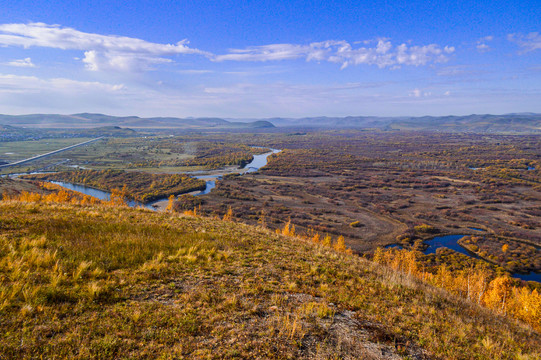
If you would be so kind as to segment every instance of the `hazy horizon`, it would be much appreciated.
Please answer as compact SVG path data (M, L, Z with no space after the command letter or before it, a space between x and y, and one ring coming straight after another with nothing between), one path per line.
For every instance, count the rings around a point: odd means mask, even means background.
M154 116L145 116L137 114L125 114L115 115L111 113L104 113L88 111L80 111L72 113L22 113L16 114L0 113L0 115L15 116L53 115L66 116L72 116L84 114L102 115L123 118L127 117L150 118L155 118L164 117L184 119L217 118L229 121L241 121L246 122L258 120L267 120L278 119L291 120L307 118L361 118L365 117L370 118L411 118L434 117L457 117L480 116L499 116L522 115L541 115L541 113L524 111L525 112L495 113L475 113L455 114L433 115L429 114L419 115L408 115L408 114L392 116L386 116L359 114L354 114L339 116L326 115L302 116L291 117L287 116L244 117L210 116Z

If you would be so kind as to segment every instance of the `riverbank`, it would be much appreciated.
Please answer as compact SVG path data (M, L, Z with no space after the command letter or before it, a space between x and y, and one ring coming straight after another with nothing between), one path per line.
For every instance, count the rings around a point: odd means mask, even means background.
M270 155L279 153L281 150L275 149L271 149L271 151L266 153L253 156L253 160L242 168L231 166L225 167L221 169L211 170L203 170L188 172L181 174L164 174L168 176L189 175L198 180L205 180L205 188L189 192L183 192L175 194L175 198L186 193L195 196L199 196L207 194L215 187L216 181L229 174L238 174L240 175L256 171L267 164L267 160ZM111 193L105 190L90 186L64 181L47 180L47 177L54 173L46 174L35 174L33 178L38 177L64 187L70 190L80 192L87 195L93 196L101 200L109 200ZM152 210L163 211L167 208L169 201L169 197L162 197L162 198L145 203L138 201L129 201L127 204L133 207L144 206ZM157 174L146 174L144 175L153 176ZM30 178L27 174L25 178ZM89 169L87 172L91 172Z
M437 254L439 249L449 249L460 254L485 262L494 266L500 266L500 265L477 254L461 244L461 240L472 235L468 234L451 234L449 235L436 236L425 240L424 242L427 246L422 253L426 255ZM532 271L533 272L509 272L511 276L520 280L541 282L541 273L537 273ZM388 248L393 248L402 249L403 247L398 244L392 244L385 247Z

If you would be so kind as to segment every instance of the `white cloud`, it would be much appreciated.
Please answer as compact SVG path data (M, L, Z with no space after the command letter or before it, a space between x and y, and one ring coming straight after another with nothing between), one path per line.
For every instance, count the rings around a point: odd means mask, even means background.
M411 91L410 90L409 96L418 98L421 97L421 91L419 89L415 89Z
M148 42L140 39L113 35L104 35L81 32L71 28L41 23L30 23L28 24L0 24L0 46L20 46L25 48L36 47L43 47L67 50L79 50L84 51L84 62L88 70L143 71L150 69L152 65L172 61L166 57L180 54L194 54L211 56L206 52L188 47L188 40L183 40L173 44L163 44Z
M35 66L32 62L31 58L27 57L28 58L15 60L5 63L5 65L17 67L35 67Z
M320 56L321 50L317 50L309 54L308 48L304 46L288 44L274 44L269 45L250 47L246 49L232 49L229 54L216 56L214 58L215 61L223 61L227 60L234 61L266 61L289 60L296 59L306 55L312 57L315 61Z
M486 45L488 44L481 43L479 45L478 43L476 47L479 52L486 52L490 50L490 46Z
M3 111L9 113L23 113L80 112L86 109L99 109L105 111L113 111L125 105L125 101L133 96L123 84L110 84L92 81L79 81L63 78L54 78L44 79L33 76L23 76L8 74L0 74L0 101L3 105Z
M477 44L476 47L479 52L483 53L491 50L490 46L485 43L492 41L494 39L493 36L486 36L477 40Z
M33 76L23 76L8 74L0 74L0 93L19 92L27 91L32 92L49 90L52 91L67 91L71 92L76 91L83 92L87 90L96 90L108 92L116 92L124 89L125 88L123 84L109 84L98 82L92 82L78 81L65 78L59 78L43 79Z
M388 39L382 38L376 41L361 41L358 48L345 41L330 40L308 44L274 44L230 50L228 54L218 55L189 47L186 39L173 44L164 44L149 42L141 39L114 35L105 35L82 32L71 28L41 23L29 23L27 24L0 24L0 46L41 47L69 50L81 50L84 55L81 60L89 71L111 71L128 72L147 71L152 69L154 65L172 62L170 57L181 54L202 55L214 61L249 61L258 62L303 59L307 61L323 61L341 64L341 68L359 64L375 65L381 68L397 68L404 65L417 66L448 61L447 56L456 50L451 46L441 47L435 44L419 46L411 46L403 44L394 47Z
M140 71L147 71L152 69L152 65L171 62L173 61L167 58L144 56L134 56L130 54L119 54L101 53L94 50L84 51L84 58L81 60L84 62L87 69L93 71L104 71L113 70L125 72Z
M392 43L386 39L379 39L375 46L354 48L349 42L332 40L312 43L307 45L285 44L277 44L249 47L245 49L232 49L228 54L215 56L213 61L257 61L261 62L268 61L291 60L303 58L307 61L325 61L342 64L342 68L352 65L358 65L362 64L375 65L382 68L405 65L418 66L438 62L444 62L448 60L446 55L455 52L455 47L446 46L442 49L439 45L433 44L422 46L410 46L402 44L393 48Z
M444 96L450 96L451 94L451 92L449 91L445 91L444 94Z
M517 33L508 35L508 40L517 44L522 48L524 53L541 49L541 35L537 32L532 32L526 35Z
M455 51L455 47L451 46L445 46L444 48L444 52L448 54L450 54L454 52Z

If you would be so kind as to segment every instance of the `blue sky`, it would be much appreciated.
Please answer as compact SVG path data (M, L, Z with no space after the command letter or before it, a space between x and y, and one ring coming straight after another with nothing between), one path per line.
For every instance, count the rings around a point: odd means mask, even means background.
M0 1L0 114L99 112L118 115L163 116L213 116L236 118L371 115L383 116L529 112L541 112L541 1L357 1L120 1Z

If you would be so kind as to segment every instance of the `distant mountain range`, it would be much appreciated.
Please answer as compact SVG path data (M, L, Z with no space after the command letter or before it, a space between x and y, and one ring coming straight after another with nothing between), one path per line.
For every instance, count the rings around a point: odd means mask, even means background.
M278 118L243 120L216 118L189 118L161 117L143 118L135 116L120 117L101 114L83 113L70 115L46 114L20 115L0 115L0 124L33 129L58 128L89 128L109 126L120 126L135 129L261 129L279 127L337 129L352 128L390 130L405 130L451 132L496 133L508 133L541 134L541 114L529 113L521 113L498 115L485 114L481 115L454 116L394 117L378 117L364 116L330 117Z
M398 117L379 117L359 116L337 117L316 117L292 119L279 118L265 119L277 126L321 128L355 128L391 130L405 130L451 132L496 133L536 133L541 134L541 114L527 113L519 113L515 114L495 115L486 114L482 115L450 116Z
M143 118L135 116L121 117L100 114L84 113L70 115L48 114L14 115L0 115L0 124L28 128L40 128L44 129L59 128L89 128L109 126L116 126L127 127L133 129L177 129L181 128L192 129L206 129L210 128L227 129L274 128L274 125L268 121L260 120L249 122L241 122L229 121L219 118L186 118L164 117Z

